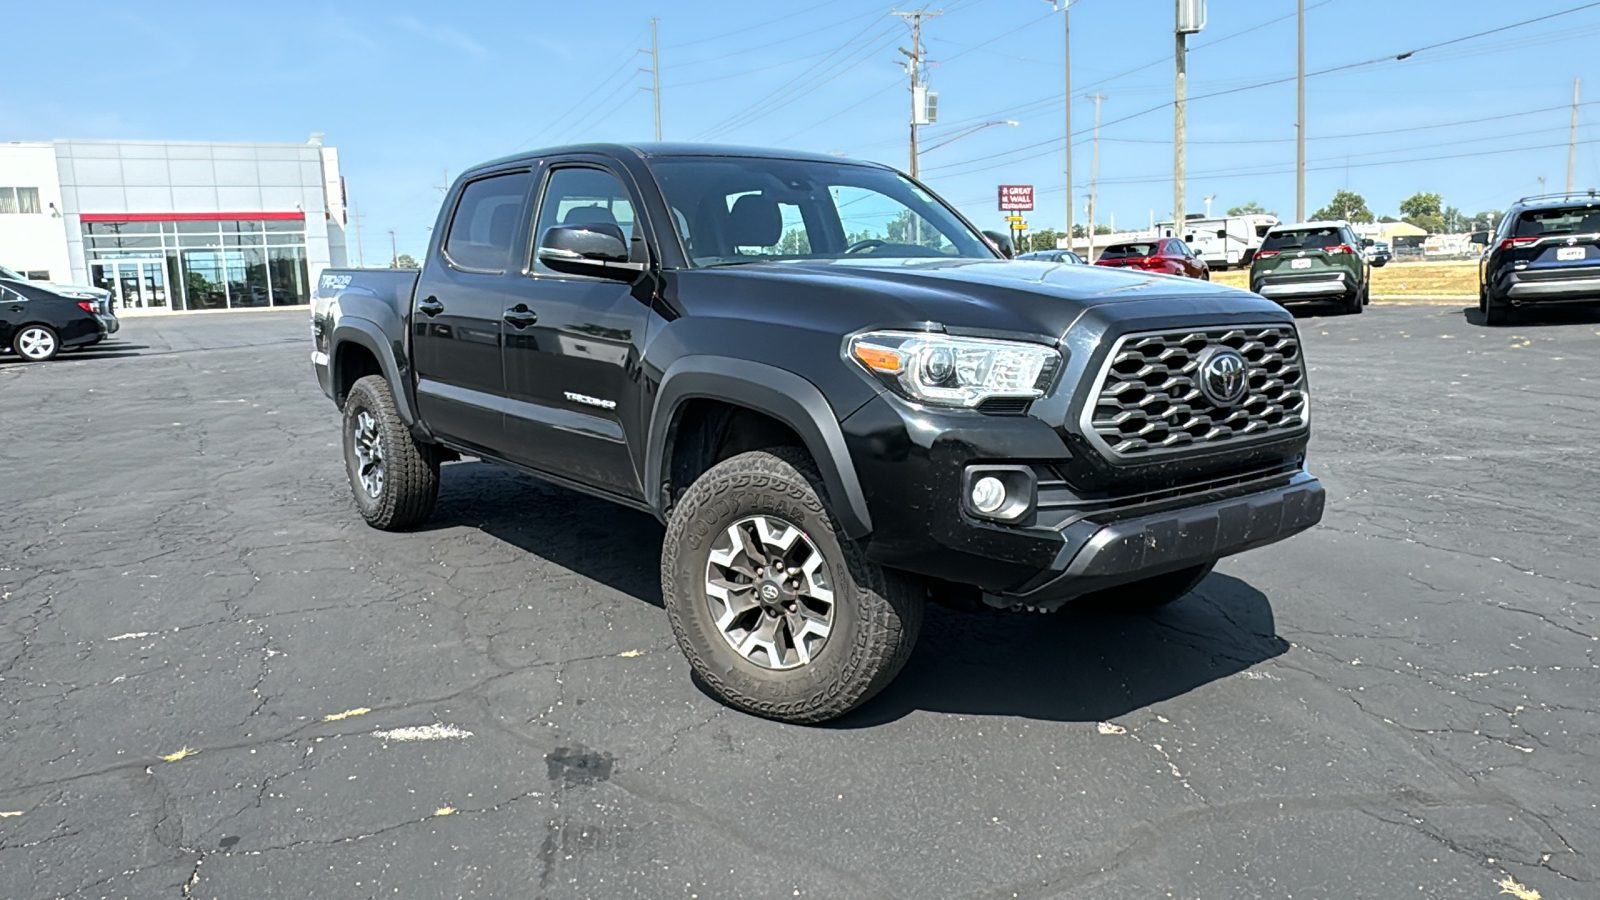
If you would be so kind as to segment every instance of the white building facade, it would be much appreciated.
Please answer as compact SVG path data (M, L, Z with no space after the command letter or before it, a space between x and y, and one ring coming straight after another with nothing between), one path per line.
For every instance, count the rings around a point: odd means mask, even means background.
M117 307L177 312L306 304L322 268L345 265L346 207L336 148L322 146L319 133L306 144L56 140L0 144L0 264L42 281L96 285L111 291Z

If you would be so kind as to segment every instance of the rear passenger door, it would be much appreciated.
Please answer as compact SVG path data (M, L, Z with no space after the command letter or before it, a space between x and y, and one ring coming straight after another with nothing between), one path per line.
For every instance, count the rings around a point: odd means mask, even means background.
M26 299L21 294L6 287L4 283L0 283L0 349L10 348L15 329L19 325L28 308Z
M412 356L417 378L416 394L421 418L437 436L472 449L480 448L496 456L504 442L503 411L505 388L501 350L503 313L518 267L513 262L513 247L524 232L533 177L529 170L490 173L467 182L457 192L436 259L424 268L415 290L412 317Z

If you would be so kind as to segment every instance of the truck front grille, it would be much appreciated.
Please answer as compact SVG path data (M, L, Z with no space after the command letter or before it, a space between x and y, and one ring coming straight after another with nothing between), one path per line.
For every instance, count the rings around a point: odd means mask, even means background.
M1116 458L1137 458L1258 440L1303 429L1308 421L1304 368L1297 335L1291 325L1265 325L1234 328L1135 334L1121 337L1112 351L1087 418L1086 433L1098 438L1104 449ZM1238 352L1248 363L1248 389L1243 399L1230 406L1218 406L1203 394L1196 381L1201 353L1214 346L1226 346Z

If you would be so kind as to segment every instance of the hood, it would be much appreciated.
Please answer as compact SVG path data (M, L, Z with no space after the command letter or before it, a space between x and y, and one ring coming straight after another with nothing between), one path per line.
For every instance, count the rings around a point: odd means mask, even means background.
M842 314L854 320L845 327L909 327L931 322L961 332L1047 336L1059 339L1084 316L1105 320L1144 319L1166 315L1178 320L1199 317L1222 322L1241 316L1257 321L1289 318L1280 306L1248 292L1203 281L1126 269L1040 261L918 258L914 259L856 259L750 263L734 267L694 270L710 274L751 277L775 288L774 282L784 283L811 298L806 305L815 313L818 296L838 299ZM791 291L773 291L787 297Z

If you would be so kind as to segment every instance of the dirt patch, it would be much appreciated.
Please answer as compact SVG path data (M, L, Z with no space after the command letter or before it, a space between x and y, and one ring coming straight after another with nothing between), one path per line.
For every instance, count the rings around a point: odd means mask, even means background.
M1419 262L1393 263L1373 270L1373 299L1405 300L1409 297L1432 300L1444 297L1476 298L1478 288L1478 269L1475 261L1452 261L1448 262ZM1223 272L1213 272L1213 280L1218 283L1248 289L1248 269L1236 269Z

